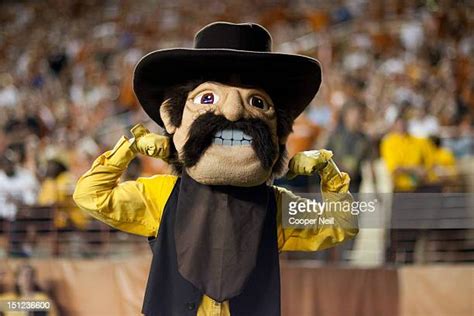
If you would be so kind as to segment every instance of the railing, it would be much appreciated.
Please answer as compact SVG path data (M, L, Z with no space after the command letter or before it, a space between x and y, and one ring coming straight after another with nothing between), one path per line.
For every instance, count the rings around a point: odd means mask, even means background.
M449 190L435 191L445 193L413 193L397 198L397 193L393 197L391 212L387 219L391 224L387 227L378 227L384 230L387 242L385 247L386 263L405 264L405 263L474 262L474 195L473 190L474 176L472 172L473 159L458 165L461 173L458 178L461 185L455 192L451 186ZM75 257L84 258L107 257L123 257L150 252L146 238L118 231L92 218L88 222L83 228L75 227L72 220L68 225L58 224L58 217L69 216L72 209L79 212L74 206L62 207L19 206L14 220L0 219L0 257ZM314 253L296 254L290 253L282 257L291 259L314 259L326 262L350 261L353 243L349 242L328 251ZM361 225L361 228L378 228ZM381 234L378 238L383 238Z
M55 222L55 215L62 210L57 207L45 207L33 206L31 207L20 207L14 221L0 219L0 256L18 257L106 257L125 256L141 252L147 248L146 238L120 232L92 218L83 230L70 225L60 228Z
M388 249L388 261L395 263L473 262L474 262L474 194L458 193L415 193L410 195L404 195L402 199L393 202L390 236L390 245Z

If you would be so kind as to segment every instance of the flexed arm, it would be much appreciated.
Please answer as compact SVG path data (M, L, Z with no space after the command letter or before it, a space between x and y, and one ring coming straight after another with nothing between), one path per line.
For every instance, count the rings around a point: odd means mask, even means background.
M166 159L169 153L168 138L151 133L141 125L137 125L132 129L132 133L135 137L130 140L123 136L112 150L108 151L97 158L90 169L78 181L73 197L77 205L92 216L115 228L128 232L144 236L152 236L156 235L165 203L176 181L176 176L157 176L149 178L140 178L135 181L127 181L119 184L119 179L131 160L139 153L159 158Z
M318 222L310 227L304 229L298 228L283 228L281 224L282 218L282 201L304 202L305 199L296 195L290 191L282 188L276 187L277 202L279 206L278 220L281 222L278 228L279 249L282 251L314 251L321 250L332 247L346 240L354 237L358 233L357 218L349 212L340 212L342 211L331 212L326 208L320 216L334 218L334 224L330 225L320 225ZM349 189L350 176L346 173L340 172L332 159L332 152L325 150L315 150L313 151L307 151L296 154L290 161L288 175L290 178L298 175L311 175L318 172L321 178L321 191L324 201L328 201L353 202ZM313 214L312 219L317 215Z

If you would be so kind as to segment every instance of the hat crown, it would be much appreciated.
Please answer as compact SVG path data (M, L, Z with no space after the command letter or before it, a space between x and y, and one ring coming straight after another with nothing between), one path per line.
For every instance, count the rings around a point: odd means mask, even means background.
M272 52L272 38L268 31L263 27L257 24L247 23L238 24L223 22L215 22L204 27L195 35L194 42L194 48L199 49L229 49L245 51L264 52Z

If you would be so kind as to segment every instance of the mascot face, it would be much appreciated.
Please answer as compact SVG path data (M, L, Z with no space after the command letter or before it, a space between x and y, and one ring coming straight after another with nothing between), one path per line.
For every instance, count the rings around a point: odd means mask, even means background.
M275 107L269 95L260 89L208 81L200 84L187 93L182 112L181 123L178 127L175 120L171 119L169 107L173 106L170 100L165 101L161 107L160 112L167 132L172 135L172 140L177 152L179 161L183 166L186 172L195 180L203 184L214 185L255 186L263 183L271 177L273 168L279 156L279 140L277 136L277 117Z

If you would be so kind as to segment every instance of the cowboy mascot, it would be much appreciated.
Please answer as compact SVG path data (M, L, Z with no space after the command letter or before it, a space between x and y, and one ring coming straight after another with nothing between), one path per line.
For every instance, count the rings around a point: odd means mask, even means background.
M197 315L268 316L280 315L280 288L279 251L315 251L331 247L357 235L356 219L348 212L334 213L334 225L315 224L305 228L286 227L282 222L285 201L303 201L300 197L285 189L271 185L273 179L287 172L293 176L320 173L322 196L350 200L348 175L339 171L331 159L331 152L323 150L297 153L287 164L285 145L294 120L313 99L321 84L321 70L318 61L309 57L271 52L271 35L260 25L217 22L204 27L195 35L195 47L191 49L177 48L151 52L140 60L134 72L134 91L144 110L166 132L158 136L140 125L133 127L131 138L122 137L113 149L101 155L78 181L74 197L77 204L94 217L119 230L148 237L153 255L142 312L151 316ZM124 182L118 181L128 164L138 153L166 160L174 170L173 175L161 175Z

